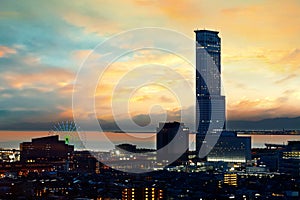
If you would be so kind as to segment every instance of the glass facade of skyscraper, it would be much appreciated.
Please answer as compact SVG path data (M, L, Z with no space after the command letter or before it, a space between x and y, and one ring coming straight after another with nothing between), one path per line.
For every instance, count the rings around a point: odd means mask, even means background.
M196 30L196 100L196 126L197 130L196 143L196 151L199 151L200 149L206 134L208 133L212 134L216 133L220 133L225 127L225 97L221 93L221 40L216 31L204 30Z

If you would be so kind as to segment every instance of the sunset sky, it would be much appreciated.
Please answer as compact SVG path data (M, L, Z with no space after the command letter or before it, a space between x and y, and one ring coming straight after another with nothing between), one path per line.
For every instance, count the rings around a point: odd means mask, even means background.
M300 38L300 1L296 0L279 1L263 0L246 1L242 0L223 1L219 0L188 0L184 1L160 0L133 0L111 1L94 0L14 1L0 1L0 126L25 122L52 122L61 120L72 119L72 94L74 81L77 71L85 59L97 45L114 35L127 30L146 27L159 27L181 32L194 40L194 29L208 29L217 30L222 40L222 77L227 106L227 116L229 120L258 120L268 118L300 116ZM143 51L124 59L118 60L102 78L95 94L100 102L95 109L101 109L101 114L97 113L98 119L111 120L110 106L112 97L111 92L121 77L136 66L145 65L153 63L176 66L174 70L182 75L193 85L193 71L188 70L182 62L169 55L163 55L152 52ZM130 115L134 118L140 116L139 120L148 120L143 116L150 111L159 116L164 108L171 119L175 119L180 109L188 111L194 108L192 104L182 109L178 104L178 99L164 87L154 84L137 89L128 101L131 111ZM102 54L93 53L94 59L110 53L111 49L104 49ZM164 83L180 87L181 82L170 77L170 82ZM127 39L130 44L136 42L134 37ZM155 72L154 67L150 67L147 73L151 75L151 68ZM87 111L86 115L81 117L87 117L91 114ZM133 74L127 78L134 80Z

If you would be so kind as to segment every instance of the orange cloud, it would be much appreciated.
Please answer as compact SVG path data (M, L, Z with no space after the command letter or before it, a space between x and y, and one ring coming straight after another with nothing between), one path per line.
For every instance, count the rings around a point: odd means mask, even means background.
M63 95L68 94L72 94L73 90L73 84L70 84L63 86L58 90L60 94L65 94Z
M57 88L61 88L65 87L70 84L73 80L74 78L74 74L66 70L60 69L48 69L46 70L40 71L35 73L27 74L15 74L17 73L8 72L2 75L4 80L10 85L10 87L19 89L28 88L33 88L37 89L41 91L49 91L53 90Z
M99 17L100 18L95 18L95 16L89 16L85 14L81 14L76 12L66 12L64 15L64 19L69 22L77 26L84 27L85 27L86 31L90 32L94 32L99 34L101 35L105 35L109 33L115 33L121 30L121 27L116 23L112 23L111 21L102 19Z
M5 57L9 55L10 54L16 54L17 52L15 49L7 47L8 46L0 46L0 58L3 57Z
M292 103L295 99L293 98L298 94L287 90L288 96L284 96L277 98L269 98L250 100L252 99L243 99L237 102L231 102L227 104L227 115L228 119L233 120L259 120L267 118L286 117L295 117L300 115L300 108L296 105Z
M112 64L108 67L102 76L95 91L96 109L98 118L112 119L112 109L116 110L120 110L128 106L128 113L119 114L121 118L125 118L129 115L131 116L147 114L151 111L157 113L157 110L152 110L153 107L159 105L168 112L185 105L180 105L175 95L167 89L170 88L175 90L184 90L182 82L186 81L192 86L194 80L192 74L194 73L194 69L190 67L178 57L164 53L163 52L143 50L143 51L134 52L133 55L128 55ZM153 69L150 64L157 64L162 65L161 69L158 73L154 73ZM144 81L154 74L153 84L143 85ZM170 70L176 74L181 75L181 79L167 72ZM114 107L112 107L112 102L115 102ZM169 66L170 68L166 68L163 66ZM166 79L166 74L168 74L168 79ZM142 67L142 71L138 70ZM150 67L143 67L148 65Z
M240 7L236 7L228 8L221 10L222 22L224 26L228 25L227 31L229 31L239 38L248 38L253 42L257 41L265 43L276 40L276 43L280 44L289 37L298 35L300 28L297 24L299 24L299 17L298 17L300 10L299 2L295 1L287 1L283 4L279 2L270 1L266 1L252 5Z
M83 62L88 56L89 55L92 53L92 49L88 50L90 49L85 49L87 50L77 50L72 53L72 56L77 60L80 62ZM91 54L94 55L95 55L95 53Z
M133 103L140 102L146 103L146 101L152 99L147 95L143 95L141 96L140 94L139 96L135 96L131 98L130 99L129 101Z
M60 119L73 119L73 113L71 108L68 108L60 107L58 108L62 111L58 114L57 118Z
M250 6L246 7L240 7L226 8L222 10L221 9L221 13L225 14L226 15L239 16L244 15L255 14L259 11L260 7L256 6Z
M284 55L283 55L281 59L279 59L275 64L274 62L275 67L277 63L277 66L281 66L281 71L286 71L284 72L292 73L300 70L300 49L296 49L290 52L288 52Z
M193 24L195 27L195 20L200 20L203 15L200 8L201 4L197 1L179 1L165 0L163 1L154 1L156 7L162 10L164 14L165 14L171 19L179 22L186 26L188 24Z
M159 98L161 102L165 102L169 103L174 102L174 98L170 98L169 96L162 95L164 96L162 96Z

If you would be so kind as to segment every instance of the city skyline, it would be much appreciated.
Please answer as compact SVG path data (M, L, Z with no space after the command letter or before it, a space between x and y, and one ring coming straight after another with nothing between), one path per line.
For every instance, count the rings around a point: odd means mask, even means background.
M149 26L157 26L175 30L193 38L193 30L205 28L219 31L222 38L222 77L227 106L227 116L229 120L258 120L268 118L300 116L300 107L296 104L300 97L297 87L299 83L298 70L298 64L300 56L298 37L300 31L298 27L300 6L298 1L288 1L284 4L277 2L265 1L213 3L208 2L188 1L183 5L169 2L145 1L128 1L117 4L111 2L104 5L105 9L100 8L103 4L99 1L92 1L88 6L79 1L71 5L68 1L60 2L59 10L54 4L29 1L25 3L4 2L0 10L1 30L0 45L1 86L0 90L1 100L1 122L0 127L10 125L26 123L48 123L72 118L71 102L73 83L77 70L84 59L96 45L114 34L134 28ZM171 94L155 96L165 92L164 88L153 86L140 91L131 99L138 107L132 110L132 116L142 121L147 113L143 108L143 104L152 104L158 101L168 112L171 118L176 120L176 115L180 109L175 98L170 98ZM180 64L177 59L170 60L168 56L159 56L145 52L135 56L135 63L130 60L122 60L104 77L104 81L112 77L112 81L126 72L132 64L145 64L152 61L175 66ZM99 97L105 102L109 102L110 98L109 92L113 85L104 84ZM120 4L130 10L126 17L120 14ZM192 72L180 71L188 77L192 76ZM109 113L102 120L110 121ZM108 105L100 108L109 110ZM138 42L130 38L128 42ZM161 110L153 110L159 115ZM154 96L148 95L150 90ZM185 109L194 110L190 107Z
M263 0L244 1L240 0L227 1L189 0L184 1L134 0L111 1L97 0L62 0L44 1L28 0L24 1L2 1L0 12L0 135L0 199L176 199L222 200L227 199L275 199L292 200L300 198L300 92L300 65L300 0L279 1Z

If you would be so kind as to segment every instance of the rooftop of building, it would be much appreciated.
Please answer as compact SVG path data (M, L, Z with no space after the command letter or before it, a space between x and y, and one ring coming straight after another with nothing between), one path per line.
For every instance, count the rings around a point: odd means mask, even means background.
M42 137L36 138L32 138L32 141L33 143L38 142L58 142L59 140L59 136L57 135L53 135L51 136Z
M220 32L218 31L209 30L203 29L200 30L198 29L193 31L196 33L207 33L216 34L216 35Z

